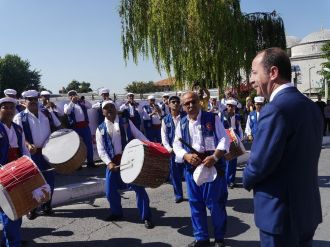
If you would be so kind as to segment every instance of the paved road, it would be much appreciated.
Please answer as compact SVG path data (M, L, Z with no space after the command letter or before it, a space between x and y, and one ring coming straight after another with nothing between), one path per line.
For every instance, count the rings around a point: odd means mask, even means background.
M27 246L74 247L111 247L126 246L163 247L173 246L178 247L185 246L193 240L188 201L180 204L175 204L171 185L166 184L156 189L148 189L152 208L153 220L156 225L155 229L147 230L140 222L135 204L135 194L131 191L122 193L122 201L125 217L124 221L118 222L106 222L102 220L109 214L107 201L103 198L98 198L94 200L81 202L71 205L55 208L55 215L51 217L39 217L33 221L29 221L24 216L23 225L23 238L29 241ZM229 189L229 198L227 208L228 216L228 229L226 237L227 246L238 247L251 247L258 246L258 232L254 224L253 219L252 194L241 188ZM313 246L320 247L330 246L330 237L329 233L330 221L330 147L322 150L319 166L319 182L321 192L324 222L318 227ZM241 169L240 167L237 182L241 182ZM210 224L210 233L212 228Z

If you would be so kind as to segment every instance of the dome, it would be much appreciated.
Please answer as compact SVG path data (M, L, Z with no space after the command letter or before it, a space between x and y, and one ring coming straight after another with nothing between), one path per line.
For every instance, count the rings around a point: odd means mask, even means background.
M291 48L291 47L299 44L301 39L295 36L286 36L286 40L287 48Z
M316 32L314 32L306 36L301 40L300 44L308 43L313 42L321 41L326 40L330 40L330 29L321 29L320 31Z

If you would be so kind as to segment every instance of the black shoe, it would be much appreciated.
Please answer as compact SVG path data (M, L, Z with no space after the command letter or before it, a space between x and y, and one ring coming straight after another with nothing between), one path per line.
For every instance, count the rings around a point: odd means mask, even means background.
M29 220L35 220L33 219L37 218L38 215L36 209L33 210L27 213L29 214L26 215Z
M48 204L44 204L42 207L42 210L44 214L44 215L48 215L48 216L53 214L54 212L52 209L51 205L47 203Z
M144 225L146 229L150 229L154 228L154 224L149 220L144 220Z
M230 183L229 186L230 189L232 189L236 186L235 185L234 183Z
M89 162L91 163L87 163L87 167L90 168L96 168L99 166L96 166L94 162Z
M111 214L106 218L103 220L108 221L118 221L122 220L123 216L124 215L115 215Z
M225 247L225 243L224 240L215 240L214 245L216 247Z
M180 203L184 201L184 199L182 198L177 198L179 199L175 199L175 203Z
M210 241L208 240L201 240L197 241L199 240L195 240L186 247L209 247L210 245Z

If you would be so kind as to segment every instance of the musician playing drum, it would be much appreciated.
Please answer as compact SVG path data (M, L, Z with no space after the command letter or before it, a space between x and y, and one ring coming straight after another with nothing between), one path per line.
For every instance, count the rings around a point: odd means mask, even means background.
M42 149L49 137L52 131L56 131L55 130L62 125L52 111L51 113L45 108L40 109L38 102L39 93L34 90L28 90L25 94L25 100L27 108L23 111L15 116L14 121L16 123L22 127L26 138L26 144L31 154L31 158L36 164L40 170L45 178L51 189L51 198L54 190L55 173L52 171L44 171L51 168L48 162L44 158L42 154ZM48 202L42 205L42 209L45 215L49 215L53 213L51 205L51 199ZM27 219L34 219L37 217L37 213L36 208L27 215Z
M125 185L120 176L120 170L119 166L121 158L121 155L127 143L131 140L135 138L145 142L147 139L134 125L131 121L124 118L118 117L116 107L114 102L109 100L102 103L103 114L105 118L104 122L96 129L96 138L98 154L102 161L107 165L106 172L106 196L110 204L111 214L104 220L111 221L121 220L123 216L121 202L121 198L118 190L128 188L135 191L137 200L137 205L142 220L147 229L153 228L153 225L151 221L151 213L149 205L149 198L144 187L131 184Z
M144 105L143 108L143 120L145 133L148 139L153 142L161 143L161 110L159 106L155 103L155 96L153 95L149 95L148 98L148 104Z
M16 108L16 104L17 100L9 97L4 98L0 99L0 164L3 165L15 160L23 155L30 156L29 152L25 145L25 139L24 134L21 127L16 124L12 122L15 115ZM4 243L7 247L12 246L21 246L21 235L20 230L22 222L21 218L14 221L10 220L6 214L0 209L0 218L2 222L3 226L3 243L1 243L2 247Z
M225 208L228 194L225 177L223 175L223 171L225 164L223 157L229 145L229 139L219 118L212 113L201 110L199 99L197 94L193 92L186 92L182 98L184 109L187 112L187 116L183 117L176 129L173 149L178 162L185 162L185 175L187 186L187 190L191 212L192 222L195 240L187 247L196 247L209 246L210 244L207 226L207 216L206 207L210 210L214 231L215 242L214 246L219 247L224 246L224 237L226 229L227 216ZM194 180L193 175L195 168L202 164L207 167L216 167L217 175L212 182L206 182L198 186ZM191 148L181 143L180 138L189 145L200 154L193 153Z

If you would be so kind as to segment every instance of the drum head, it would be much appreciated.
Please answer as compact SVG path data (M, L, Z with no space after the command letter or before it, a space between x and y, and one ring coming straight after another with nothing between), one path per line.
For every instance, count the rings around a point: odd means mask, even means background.
M63 129L56 131L51 134L49 139L45 146L42 150L42 154L43 154L45 159L50 163L55 165L57 164L61 164L71 159L77 152L79 148L80 142L79 135L74 131L70 129Z
M123 152L120 165L120 174L122 179L124 183L131 183L137 178L141 171L143 166L144 158L144 143L137 139L133 140L127 144Z
M9 195L4 187L0 184L0 206L7 216L12 220L18 219L17 218L17 214L15 208Z

